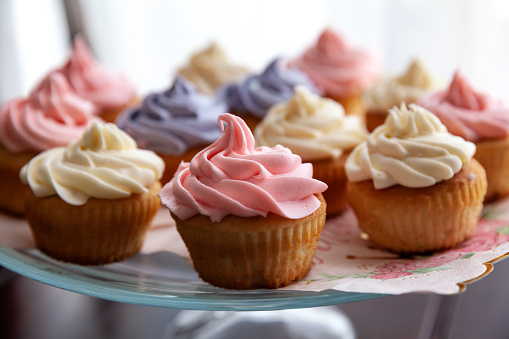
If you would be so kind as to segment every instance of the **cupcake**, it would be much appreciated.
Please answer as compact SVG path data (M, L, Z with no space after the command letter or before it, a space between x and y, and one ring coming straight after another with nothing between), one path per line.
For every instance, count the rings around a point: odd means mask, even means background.
M366 109L366 125L369 132L371 132L378 126L384 123L388 113L388 110L395 106L399 106L403 102L408 105L414 103L423 97L430 94L437 86L436 82L418 59L414 59L405 73L398 77L384 79L376 82L374 85L364 92L363 97L363 103Z
M477 149L475 157L485 169L488 182L488 191L485 198L487 202L496 200L509 195L509 177L506 173L509 169L509 107L483 93L475 91L470 84L460 73L456 72L448 90L436 92L420 100L419 104L435 114L447 128L449 132L475 143Z
M159 180L165 164L154 152L137 149L135 141L113 124L102 124L94 122L81 138L65 147L57 147L39 154L23 167L20 173L21 180L31 188L25 199L26 218L31 229L37 248L44 253L57 260L84 265L99 265L123 260L137 253L140 249L152 219L160 207L160 201L157 195L161 187Z
M225 53L217 43L213 43L205 49L194 54L190 59L188 64L178 70L178 74L194 84L197 90L204 94L211 95L215 94L216 90L220 87L229 83L236 82L249 74L247 68L232 64L228 59Z
M74 42L71 56L64 66L49 73L39 86L45 86L45 83L53 73L62 73L70 84L74 92L80 97L93 103L96 109L96 113L105 121L109 122L113 122L118 114L128 107L137 103L136 91L134 85L123 76L116 74L100 64L94 61L83 39L78 35L74 40Z
M473 233L479 219L487 186L485 171L481 165L473 158L476 148L474 144L447 132L446 128L437 117L423 108L411 103L408 109L403 103L400 108L391 109L385 123L375 129L368 137L367 141L362 143L353 150L345 165L348 179L347 190L350 205L356 214L360 227L375 244L398 253L419 253L442 250L454 247Z
M326 96L342 104L347 114L353 114L364 115L364 108L362 104L362 93L367 88L378 78L380 65L379 57L371 51L352 46L340 35L328 27L323 31L315 44L308 49L300 56L289 63L289 67L294 67L307 74L314 84L322 90Z
M314 92L318 92L310 80L304 74L299 71L290 69L286 67L281 59L274 59L261 74L249 76L238 83L227 85L221 88L218 95L225 101L228 106L231 113L242 117L252 131L266 114L269 108L275 104L289 100L294 95L294 86L301 85L308 87Z
M129 109L122 113L116 121L117 125L135 139L139 147L155 151L165 162L166 168L161 181L164 185L172 178L181 161L189 161L202 149L214 141L222 134L217 122L218 116L227 110L226 105L215 98L198 93L192 84L178 76L171 87L163 92L150 94L143 101L141 106Z
M13 99L5 103L0 110L0 186L2 190L0 197L0 209L15 215L24 216L24 195L28 188L19 181L19 170L31 159L42 151L55 147L67 145L68 143L79 139L83 132L94 121L101 121L94 115L95 109L91 103L75 95L62 74L56 73L48 77L43 86L39 86L38 90L31 93L30 97Z
M162 204L167 207L176 223L177 229L188 249L195 269L203 280L217 287L233 289L279 288L305 277L309 271L320 234L325 222L326 204L321 193L327 188L325 184L312 178L312 164L302 164L301 158L282 146L255 148L253 135L242 119L230 114L223 114L218 118L224 133L218 140L197 154L190 163L182 164L172 181L164 186L160 193Z
M347 181L344 166L347 158L351 150L366 139L368 134L361 119L353 115L345 116L343 108L340 104L330 99L321 97L310 92L307 88L298 86L293 97L289 101L273 106L265 117L255 130L255 139L257 144L272 147L281 144L300 156L303 161L313 163L313 178L325 182L329 187L323 194L327 204L327 215L338 214L344 211L347 207L346 186Z

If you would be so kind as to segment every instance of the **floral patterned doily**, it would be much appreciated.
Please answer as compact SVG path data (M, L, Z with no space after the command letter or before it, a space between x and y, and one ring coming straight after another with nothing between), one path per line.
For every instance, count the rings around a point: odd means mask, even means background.
M348 292L399 294L414 292L425 292L443 294L452 294L464 291L466 283L472 282L488 274L493 268L492 263L509 255L509 198L487 206L484 208L482 217L472 237L453 249L424 256L402 257L374 246L363 234L358 227L356 217L350 209L338 217L328 219L321 236L314 260L314 265L307 277L302 281L296 282L282 289L311 291L338 290ZM142 253L151 253L161 251L172 251L190 262L189 255L167 211L162 208L156 216L142 248ZM35 248L29 227L24 220L10 217L0 213L0 246L21 249Z

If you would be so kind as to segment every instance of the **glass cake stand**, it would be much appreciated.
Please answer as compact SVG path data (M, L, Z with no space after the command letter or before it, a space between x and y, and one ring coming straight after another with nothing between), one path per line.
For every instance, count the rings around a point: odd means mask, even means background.
M239 291L216 288L202 281L190 266L178 255L168 252L159 252L151 254L140 254L119 263L101 266L82 266L64 263L52 259L37 250L16 250L0 246L0 265L16 273L52 286L86 295L113 301L143 305L194 310L225 311L263 311L304 308L333 305L365 300L383 296L382 294L356 293L329 290L320 292L311 292L284 290L253 290Z

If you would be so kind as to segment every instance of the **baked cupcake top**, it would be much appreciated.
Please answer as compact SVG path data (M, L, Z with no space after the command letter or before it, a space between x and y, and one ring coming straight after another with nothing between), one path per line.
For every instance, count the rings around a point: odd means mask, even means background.
M230 109L244 113L249 113L261 118L265 116L269 108L273 105L290 99L293 95L295 86L300 85L306 86L316 93L318 91L306 75L299 71L286 68L283 64L282 60L278 58L271 62L265 70L260 75L252 75L244 79L238 83L227 85L219 90L219 94L228 105Z
M312 165L308 163L303 164L300 157L283 146L255 148L254 137L242 118L226 113L219 116L219 123L224 133L219 139L196 155L190 163L182 163L172 180L164 186L160 193L162 203L178 217L184 220L199 214L209 216L212 221L220 221L227 215L231 214L242 217L265 216L270 212L292 219L298 219L313 213L321 205L315 194L325 191L327 185L312 178Z
M380 65L379 58L375 53L369 50L353 47L340 35L328 27L322 32L315 45L312 46L299 57L289 63L290 67L294 67L301 70L308 75L315 85L322 89L325 93L334 96L346 96L361 92L373 83L378 78Z
M469 141L476 141L484 139L499 139L509 137L509 108L500 101L495 100L486 94L474 90L470 83L458 72L456 72L450 85L447 90L437 92L421 99L418 104L427 109L439 117L442 122L452 134L460 136Z
M178 74L182 76L193 83L200 92L210 95L214 94L219 87L225 84L234 82L247 75L249 71L244 67L238 66L231 63L224 52L217 43L213 43L204 50L198 52L192 56L187 65L178 70Z
M84 205L90 198L109 199L117 199L126 198L135 193L144 193L148 191L148 187L160 178L164 169L164 161L151 151L138 149L134 140L112 123L104 124L94 122L90 128L86 130L81 138L65 147L57 147L41 153L24 166L20 172L21 181L28 184L36 197L45 197L57 195L66 202L72 205Z
M177 156L182 154L190 148L199 145L207 145L213 142L222 134L217 122L218 116L227 110L226 105L215 98L198 93L192 84L181 77L177 77L171 87L164 92L150 94L143 101L141 106L126 110L116 120L117 125L135 139L139 147L152 150L161 154Z
M421 98L427 95L437 87L437 83L423 65L418 59L414 59L405 73L398 77L386 79L377 82L363 93L363 102L367 109L374 113L378 112L385 113L394 106L398 106L402 102L408 104L415 103Z
M102 121L94 115L95 109L92 103L77 96L71 89L64 76L58 72L49 76L44 83L27 98L13 99L5 103L0 111L0 142L9 152L16 153L27 151L38 152L55 147L63 146L80 138L85 129L89 127L92 121Z
M122 107L128 104L135 99L136 93L134 85L123 76L115 73L100 64L95 62L90 53L83 39L78 35L74 40L72 52L70 57L66 64L61 68L54 71L63 73L72 87L76 94L85 99L90 101L99 109Z
M408 107L403 103L399 108L395 107L391 109L385 123L377 127L368 137L367 141L360 144L351 153L345 165L346 173L349 180L354 181L373 180L375 189L383 189L397 184L408 187L426 187L431 186L438 182L449 179L461 170L465 165L469 163L476 150L476 145L459 137L448 133L446 128L436 116L419 106L412 104Z
M298 86L295 90L295 94L289 101L273 106L265 117L255 130L255 138L258 145L273 146L281 144L300 156L303 161L310 161L340 157L345 151L349 151L362 142L366 140L368 133L363 123L359 117L354 115L345 116L343 107L333 100L321 97L312 93L306 87Z

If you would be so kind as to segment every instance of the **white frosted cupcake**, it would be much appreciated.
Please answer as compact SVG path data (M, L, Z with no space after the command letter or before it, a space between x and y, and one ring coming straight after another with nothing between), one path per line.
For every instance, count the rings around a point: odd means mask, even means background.
M359 145L350 155L346 164L346 172L349 179L347 189L350 204L358 219L360 228L367 233L372 241L380 246L399 253L436 251L453 247L470 236L473 232L479 219L487 186L486 175L482 166L473 158L476 148L474 144L449 133L437 117L423 108L413 104L407 108L403 103L400 108L392 108L384 124L376 128L369 136L367 141Z
M291 149L293 153L300 155L303 161L313 163L313 177L328 184L328 189L323 194L327 204L327 215L342 213L347 208L346 189L346 176L344 166L346 160L351 150L366 139L368 134L360 117L355 115L346 116L343 107L333 99L323 98L310 92L307 88L300 86L296 88L294 96L286 102L273 106L265 117L255 130L256 144L273 147L280 144Z

